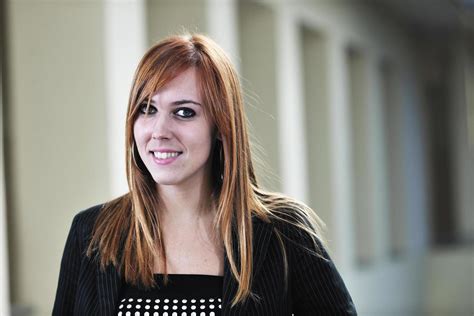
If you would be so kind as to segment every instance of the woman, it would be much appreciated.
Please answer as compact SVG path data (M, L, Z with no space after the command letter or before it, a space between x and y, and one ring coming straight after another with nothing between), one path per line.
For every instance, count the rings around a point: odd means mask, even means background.
M356 315L356 310L344 283L324 247L319 228L322 223L310 208L302 203L278 193L268 192L258 186L253 168L240 85L235 69L222 49L208 37L197 34L167 38L155 45L144 55L136 71L129 101L126 126L127 174L130 192L107 203L93 207L75 215L64 250L53 315L177 315Z

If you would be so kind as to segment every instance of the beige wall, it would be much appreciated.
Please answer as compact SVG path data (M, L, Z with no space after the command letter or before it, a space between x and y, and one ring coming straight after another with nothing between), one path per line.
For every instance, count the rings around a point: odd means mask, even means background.
M459 315L472 315L474 308L473 296L474 292L474 249L466 247L457 247L459 248L443 249L434 250L427 255L425 263L426 265L424 271L426 282L424 286L425 290L424 296L425 304L425 314L432 316Z
M80 210L109 198L108 173L105 157L107 151L106 130L108 116L104 104L103 14L102 3L95 1L12 1L8 3L9 29L8 55L9 59L9 93L7 137L8 141L7 155L11 178L7 179L8 193L11 197L9 231L10 261L13 303L31 307L35 315L50 315L57 281L61 256L73 215Z
M174 1L166 0L147 0L147 17L148 44L151 45L166 36L181 32L185 30L189 31L208 32L206 16L206 0L196 0L192 1L184 0L178 0Z

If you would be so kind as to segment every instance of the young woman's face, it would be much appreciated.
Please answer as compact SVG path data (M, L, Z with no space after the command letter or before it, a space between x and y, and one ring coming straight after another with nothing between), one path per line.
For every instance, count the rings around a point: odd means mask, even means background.
M139 113L134 124L134 138L141 158L157 185L197 185L202 184L202 180L210 174L210 157L212 142L212 124L206 119L202 102L198 87L198 76L195 68L189 68L164 86L152 97L148 115L146 115L146 102L139 106Z

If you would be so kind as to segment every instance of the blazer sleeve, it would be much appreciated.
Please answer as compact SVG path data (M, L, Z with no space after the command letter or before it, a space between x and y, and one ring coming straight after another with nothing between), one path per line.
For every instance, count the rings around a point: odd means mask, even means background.
M320 256L306 250L305 247L316 251L314 244L307 233L299 231L296 238L296 243L290 246L293 259L293 264L291 270L292 283L291 287L294 316L307 315L357 315L355 306L342 278L325 248L318 242Z
M61 262L59 277L55 300L53 308L52 315L73 315L75 299L81 262L81 251L78 236L78 216L76 215L73 220L65 245Z

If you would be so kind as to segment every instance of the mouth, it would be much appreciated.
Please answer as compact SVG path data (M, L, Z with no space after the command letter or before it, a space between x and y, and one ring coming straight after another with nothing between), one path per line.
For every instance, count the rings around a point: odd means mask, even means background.
M164 161L171 160L179 156L184 152L180 151L182 152L157 152L151 151L148 153L152 154L155 159L159 161Z

